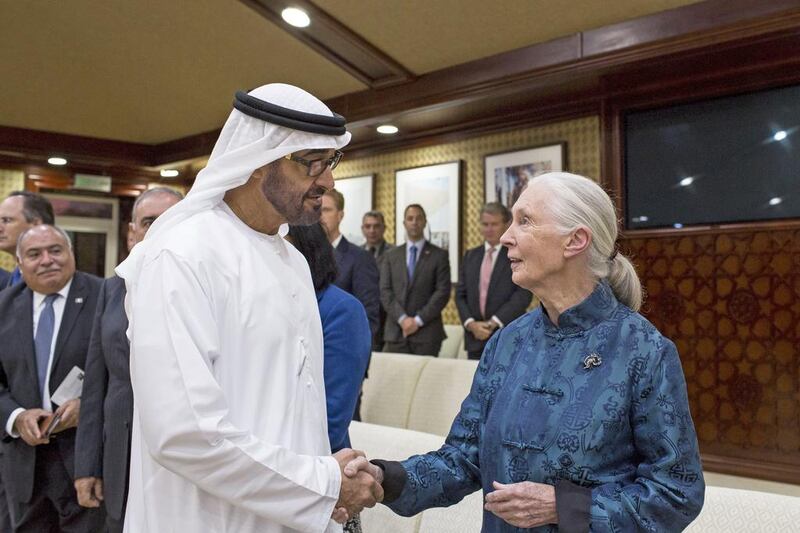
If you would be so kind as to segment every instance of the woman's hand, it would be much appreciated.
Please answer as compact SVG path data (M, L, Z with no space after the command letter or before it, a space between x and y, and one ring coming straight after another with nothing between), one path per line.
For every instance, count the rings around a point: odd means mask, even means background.
M509 524L521 528L529 528L558 523L556 507L555 489L552 485L529 482L523 482L512 484L502 484L496 481L492 483L495 490L486 496L485 509L491 512Z

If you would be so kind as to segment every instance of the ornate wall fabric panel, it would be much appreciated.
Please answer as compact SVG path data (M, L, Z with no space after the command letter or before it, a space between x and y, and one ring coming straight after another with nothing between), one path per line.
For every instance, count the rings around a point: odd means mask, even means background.
M800 472L800 229L742 231L696 235L632 238L625 241L623 248L631 253L648 294L643 312L661 331L676 342L684 366L692 412L703 453L744 461L770 463L773 471Z

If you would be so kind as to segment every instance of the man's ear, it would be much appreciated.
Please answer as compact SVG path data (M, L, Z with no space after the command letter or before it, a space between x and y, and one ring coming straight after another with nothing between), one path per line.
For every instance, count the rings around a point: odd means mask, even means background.
M582 225L570 234L564 249L564 254L565 258L573 257L582 253L590 247L592 239L592 231Z

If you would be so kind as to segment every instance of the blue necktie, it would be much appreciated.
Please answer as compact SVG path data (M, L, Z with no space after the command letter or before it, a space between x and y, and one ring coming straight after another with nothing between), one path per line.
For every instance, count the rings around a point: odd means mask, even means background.
M409 249L409 257L407 267L409 280L413 279L413 275L416 263L417 255L417 248L415 245L411 245Z
M45 299L45 306L40 315L34 339L37 370L40 391L43 395L49 361L55 322L55 317L53 305L54 300L59 296L59 293L47 295Z

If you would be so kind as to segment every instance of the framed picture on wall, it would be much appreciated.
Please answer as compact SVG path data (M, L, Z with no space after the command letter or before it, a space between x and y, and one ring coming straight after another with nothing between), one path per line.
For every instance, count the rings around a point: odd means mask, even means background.
M344 217L340 226L340 232L351 242L360 246L365 242L361 229L363 214L373 209L374 203L374 174L346 178L339 178L335 180L335 189L342 193L345 201L344 210Z
M458 266L461 253L460 220L462 166L460 161L395 171L396 229L395 243L400 244L407 241L403 221L405 208L410 204L420 204L425 210L427 217L427 224L425 230L425 238L430 242L448 251L451 271L451 281L456 282L458 277Z
M516 151L494 154L485 156L485 202L499 202L506 206L510 209L532 177L546 172L566 170L566 154L567 142L562 142L554 144L529 148Z

